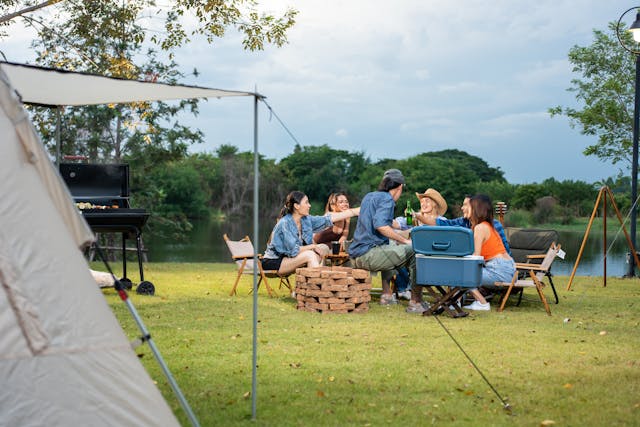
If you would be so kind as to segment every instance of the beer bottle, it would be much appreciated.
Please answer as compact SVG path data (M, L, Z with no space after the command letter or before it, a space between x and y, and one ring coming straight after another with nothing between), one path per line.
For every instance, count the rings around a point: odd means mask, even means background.
M404 213L406 220L407 226L410 227L414 224L412 224L413 218L413 210L411 207L410 200L407 200L407 205L404 211Z

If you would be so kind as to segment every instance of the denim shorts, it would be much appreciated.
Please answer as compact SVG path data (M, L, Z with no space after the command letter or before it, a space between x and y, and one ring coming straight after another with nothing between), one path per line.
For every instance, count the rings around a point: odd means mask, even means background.
M275 259L267 258L263 258L262 261L262 266L264 270L273 270L278 271L282 262L283 258L282 256L280 257Z
M485 266L482 270L482 285L486 286L490 286L494 284L494 282L511 282L515 273L515 262L511 259L506 259L499 257L497 257L485 262Z

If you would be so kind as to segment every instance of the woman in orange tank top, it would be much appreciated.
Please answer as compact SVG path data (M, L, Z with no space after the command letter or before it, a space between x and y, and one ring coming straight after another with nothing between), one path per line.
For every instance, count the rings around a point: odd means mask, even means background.
M499 235L493 226L493 209L491 199L485 195L480 194L472 197L470 203L470 221L474 236L474 255L482 255L485 262L482 271L482 286L487 287L493 287L496 281L510 282L515 274L515 263L506 250ZM484 297L476 288L470 291L476 300L473 304L463 307L472 310L490 311L490 306Z

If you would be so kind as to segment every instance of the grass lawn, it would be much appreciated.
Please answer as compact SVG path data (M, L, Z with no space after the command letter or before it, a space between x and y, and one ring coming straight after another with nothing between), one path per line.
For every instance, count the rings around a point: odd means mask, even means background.
M547 316L534 290L527 290L521 306L509 302L504 312L474 313L463 319L438 317L513 410L511 415L503 410L502 403L453 342L435 318L406 314L403 305L385 308L372 301L369 313L323 315L295 310L295 301L286 295L270 299L261 287L259 296L257 420L251 420L252 296L248 294L252 279L248 275L242 279L237 297L228 296L236 271L232 264L194 264L147 263L144 275L156 285L156 296L140 296L132 292L131 298L202 426L229 426L340 425L373 426L383 425L538 426L547 420L547 425L572 426L640 425L640 279L608 279L606 289L599 277L575 277L571 291L565 291L568 277L554 277L561 303L551 304L552 316ZM138 348L141 360L184 426L190 425L147 345ZM113 289L104 289L104 295L130 338L140 335L133 320Z

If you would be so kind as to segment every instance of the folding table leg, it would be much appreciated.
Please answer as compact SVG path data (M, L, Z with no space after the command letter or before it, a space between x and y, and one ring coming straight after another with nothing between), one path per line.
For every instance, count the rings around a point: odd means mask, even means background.
M466 317L469 313L465 312L456 304L456 300L465 292L456 287L450 287L447 291L441 286L433 286L429 285L425 287L430 296L434 297L434 302L429 306L431 307L422 314L425 315L436 315L446 311L451 317L455 318Z

